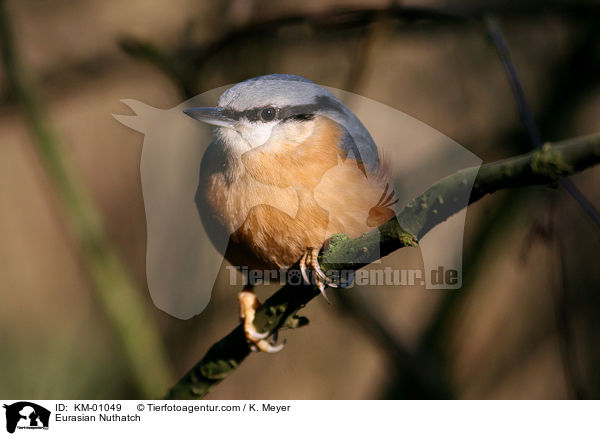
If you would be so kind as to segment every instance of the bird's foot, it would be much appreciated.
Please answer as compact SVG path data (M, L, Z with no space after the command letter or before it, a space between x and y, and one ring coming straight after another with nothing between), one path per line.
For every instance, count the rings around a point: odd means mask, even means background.
M252 351L263 351L269 353L278 353L284 346L285 342L275 345L266 340L271 332L258 332L254 326L254 322L256 311L260 306L258 299L251 286L246 286L238 295L240 307L240 317L242 322L244 333Z
M326 287L337 287L338 285L323 272L318 261L319 249L313 248L308 248L298 263L299 265L302 276L306 284L316 284L324 298L329 304L329 300L325 292ZM315 283L312 283L308 275L307 268L311 271Z

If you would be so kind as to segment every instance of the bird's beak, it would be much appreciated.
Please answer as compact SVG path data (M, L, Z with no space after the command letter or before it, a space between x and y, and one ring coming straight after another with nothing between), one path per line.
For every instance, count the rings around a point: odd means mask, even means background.
M203 122L209 124L217 126L232 128L235 122L236 121L225 115L225 111L223 108L213 107L199 107L197 108L193 108L182 110L185 114L195 119Z

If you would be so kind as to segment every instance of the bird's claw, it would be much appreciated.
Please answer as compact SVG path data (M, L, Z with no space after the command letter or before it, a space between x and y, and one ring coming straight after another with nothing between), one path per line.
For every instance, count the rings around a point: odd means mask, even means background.
M240 315L245 336L248 343L252 351L261 351L269 353L276 353L282 350L286 342L275 345L265 339L270 335L270 332L258 332L254 325L254 321L256 310L261 306L256 295L252 290L247 288L242 291L238 295L240 306Z
M265 340L261 340L256 342L249 341L249 345L250 349L254 352L261 351L272 354L277 353L283 349L285 345L285 341L279 344L274 345Z
M245 333L247 337L248 338L253 341L258 341L264 339L268 337L270 333L267 331L268 332L259 333L255 328L253 323L250 323L250 326L246 326L246 322L244 326Z
M303 279L306 284L316 284L321 293L329 304L329 300L325 292L326 287L337 287L338 285L323 272L318 261L319 249L313 248L308 248L300 260L299 265ZM313 273L314 281L316 283L312 283L308 276L307 269L309 269Z
M322 270L318 261L319 249L311 249L310 263L311 269L326 285L334 288L338 286L331 278L327 277L325 273Z

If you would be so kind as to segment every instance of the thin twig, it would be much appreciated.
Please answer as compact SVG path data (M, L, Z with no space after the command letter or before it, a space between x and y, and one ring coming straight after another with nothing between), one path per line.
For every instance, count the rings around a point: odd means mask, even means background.
M514 94L522 121L525 126L531 142L534 148L539 148L543 145L540 133L527 100L515 65L512 59L508 45L497 20L490 15L485 16L485 23L488 34L495 47L501 61ZM600 228L600 214L593 205L571 180L566 178L559 180L559 183L581 207L586 213L599 230Z

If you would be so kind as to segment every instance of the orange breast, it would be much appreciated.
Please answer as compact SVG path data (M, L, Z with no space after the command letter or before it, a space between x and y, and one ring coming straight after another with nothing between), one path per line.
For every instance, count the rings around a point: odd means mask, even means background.
M223 187L213 186L213 192L222 198L221 204L215 205L231 215L226 220L238 222L231 235L231 248L226 255L229 261L237 265L251 265L266 268L287 267L296 262L308 247L320 248L331 235L340 232L354 238L392 217L377 204L389 180L384 170L366 176L354 159L347 159L344 151L339 147L342 131L334 121L324 117L317 117L311 122L310 129L299 134L293 131L275 131L268 143L244 153L241 158L243 175L235 187L224 197L220 191Z

